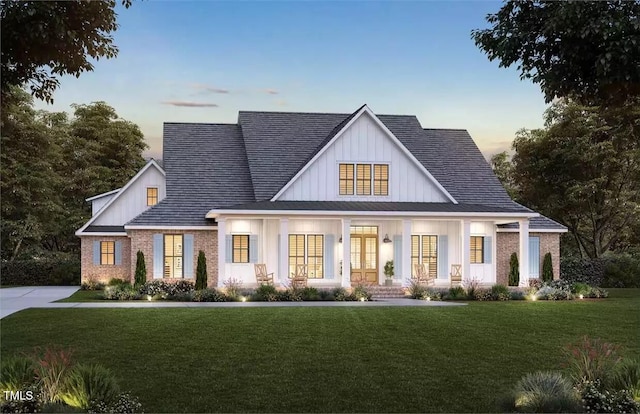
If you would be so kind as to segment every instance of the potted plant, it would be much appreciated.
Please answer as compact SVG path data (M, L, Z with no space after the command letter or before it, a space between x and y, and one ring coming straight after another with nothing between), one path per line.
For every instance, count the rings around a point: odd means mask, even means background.
M390 261L387 261L384 267L385 281L385 286L392 286L394 273L394 267L393 260L388 260Z

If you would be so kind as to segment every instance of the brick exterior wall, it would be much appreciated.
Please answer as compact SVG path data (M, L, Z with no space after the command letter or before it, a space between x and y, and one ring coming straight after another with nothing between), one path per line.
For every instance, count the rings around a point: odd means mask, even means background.
M207 271L207 283L209 287L213 287L217 286L218 274L218 253L217 230L159 231L161 230L129 230L128 234L131 240L130 259L129 257L130 269L129 271L132 278L135 273L137 250L143 251L147 273L147 280L153 280L153 235L158 233L165 234L194 234L194 282L197 265L197 257L200 250L204 251L206 257ZM170 281L175 279L162 279L166 281Z
M104 283L108 283L111 278L119 278L130 282L131 256L130 252L131 246L131 240L125 236L112 237L104 236L81 236L81 282L83 283L91 279ZM94 241L122 241L122 265L95 265L93 262L93 245Z
M497 272L496 279L498 284L508 285L509 263L511 254L514 252L519 255L519 233L515 232L497 232L497 259L496 257ZM560 233L542 233L530 232L530 236L536 236L540 238L540 277L542 274L542 268L544 256L547 252L551 252L554 277L554 279L559 279L560 273Z

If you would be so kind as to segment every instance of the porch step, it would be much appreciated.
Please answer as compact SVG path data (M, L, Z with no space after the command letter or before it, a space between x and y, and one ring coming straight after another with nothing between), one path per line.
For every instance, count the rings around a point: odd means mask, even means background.
M405 297L405 288L398 286L367 286L366 289L371 294L373 299L401 298Z

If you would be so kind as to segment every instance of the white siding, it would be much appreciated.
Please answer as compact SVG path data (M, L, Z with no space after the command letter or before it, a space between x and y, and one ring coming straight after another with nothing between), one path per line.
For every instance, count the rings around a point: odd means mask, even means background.
M96 199L92 201L92 216L93 216L108 202L115 196L118 194L116 193L110 195L101 197Z
M241 282L245 286L255 286L256 282L255 276L254 263L225 263L225 274L228 279L234 279ZM227 235L262 235L263 220L259 219L228 219L226 229ZM257 263L264 263L264 248L260 242L258 242L258 259ZM272 266L267 265L268 272L276 272L276 268ZM231 252L226 254L233 254Z
M447 235L448 242L447 255L447 280L437 279L435 283L444 283L449 284L449 276L452 264L462 264L461 243L461 239L460 235L461 229L459 221L436 221L414 220L412 224L412 234L419 235L434 235L438 236ZM440 254L437 259L440 260Z
M166 193L165 176L156 168L151 166L134 182L127 188L118 193L118 198L110 205L101 214L91 225L123 225L137 216L148 208L147 203L147 187L158 187L158 201L164 199Z
M495 226L494 222L472 222L470 234L472 236L478 236L491 237L492 241L491 264L470 264L471 279L475 279L484 284L494 284L496 281L496 243Z
M326 201L336 200L347 201L353 200L366 201L444 202L450 202L443 193L401 150L398 146L373 120L368 114L363 114L278 198L282 200L303 200ZM349 196L339 195L338 167L340 162L353 163L382 163L389 164L389 196Z

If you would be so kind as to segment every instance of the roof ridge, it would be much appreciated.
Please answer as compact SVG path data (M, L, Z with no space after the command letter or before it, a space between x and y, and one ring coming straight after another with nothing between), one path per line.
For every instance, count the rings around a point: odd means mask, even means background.
M428 130L445 131L469 131L465 128L423 128L423 130L428 131Z
M174 122L166 121L162 123L164 124L168 124L189 125L220 125L235 126L239 126L239 124L237 123L219 123L199 122Z

